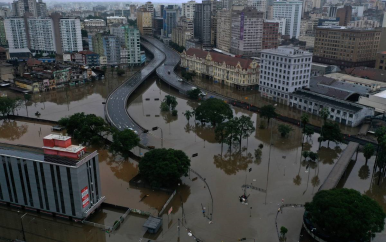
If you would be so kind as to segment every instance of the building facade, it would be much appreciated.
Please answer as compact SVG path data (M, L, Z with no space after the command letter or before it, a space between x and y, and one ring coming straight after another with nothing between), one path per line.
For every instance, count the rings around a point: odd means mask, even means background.
M284 18L280 19L275 19L271 20L265 19L264 22L267 23L277 23L279 24L279 28L278 31L280 35L281 36L286 34L286 19Z
M100 58L99 54L95 53L91 51L79 51L81 52L73 53L71 59L75 62L82 65L86 65L92 67L101 65L100 64Z
M263 34L262 45L262 49L274 49L278 48L279 44L280 37L279 28L279 23L277 22L265 22L264 20L263 27Z
M177 25L178 11L178 9L177 9L172 6L168 6L167 8L164 8L163 17L163 35L166 37L171 37L172 31Z
M289 94L294 92L300 89L309 87L310 76L311 72L312 54L306 51L301 50L297 47L280 47L276 49L263 50L261 51L260 72L260 84L259 88L262 96L285 103L288 103L289 98Z
M377 69L386 70L386 51L381 51L383 52L378 52L376 56L376 63L375 68Z
M37 9L37 5L36 0L17 0L12 3L12 16L19 17L23 17L25 13L27 13L32 14L30 15L36 17L38 16Z
M8 45L6 33L5 29L4 20L3 18L0 18L0 47L8 47Z
M217 11L217 33L216 48L228 52L230 52L231 44L231 15L231 11L226 9L221 10Z
M154 17L154 13L155 11L154 6L152 2L149 1L145 3L144 6L146 10L147 11L151 13L151 21Z
M138 29L129 27L130 26L123 26L125 27L120 27L124 29L124 37L123 41L124 45L127 50L127 62L125 62L129 65L137 65L141 64L141 59L140 38L140 33Z
M259 12L254 8L250 7L246 7L241 10L237 10L233 9L231 15L231 46L230 51L232 54L245 56L250 57L258 55L262 48L263 28L264 12Z
M60 27L60 35L62 50L64 52L82 51L83 49L81 31L80 20L76 18L61 18L59 23Z
M9 18L4 20L4 24L6 36L8 43L10 49L19 49L28 48L28 44L27 37L25 22L23 18Z
M28 18L29 39L30 47L31 51L48 53L52 53L56 52L56 48L54 34L53 22L51 18Z
M106 25L106 23L104 19L85 19L84 22L84 27L105 27Z
M342 27L327 26L325 27L319 27L316 29L314 50L313 55L314 53L313 61L332 65L336 65L342 68L349 67L364 66L373 67L375 64L376 54L379 48L381 31L376 29L353 29Z
M181 17L179 21L178 22L177 27L173 29L172 34L172 41L180 46L186 47L186 40L193 38L193 33L194 35L193 28L193 22L185 17Z
M48 17L48 12L47 8L46 3L42 2L42 0L38 0L37 4L36 2L37 16L41 17L45 18L43 17Z
M86 218L97 208L101 205L105 198L101 193L101 185L99 173L99 165L97 152L87 153L85 147L72 145L70 137L58 135L49 135L43 138L44 147L40 148L5 144L0 144L1 169L0 170L0 181L2 188L0 194L1 201L58 216L76 219L82 219Z
M186 17L187 19L194 20L194 15L196 2L193 0L191 0L186 3L182 3L182 16Z
M247 5L256 8L257 11L262 12L264 13L264 17L267 10L267 0L248 0Z
M181 67L185 68L189 71L193 71L199 75L203 75L208 76L214 80L226 85L234 87L240 90L244 90L252 88L258 85L259 81L259 64L254 60L234 57L214 52L209 52L194 48L190 48L181 54Z
M127 19L126 17L114 16L111 16L107 17L107 25L118 24L123 24L121 25L127 24Z
M195 5L194 20L194 38L199 39L204 47L208 47L211 46L212 41L211 40L211 35L212 35L211 31L212 23L211 25L212 16L211 18L212 10L212 3L209 1L204 0L202 3L198 3Z
M348 5L345 6L341 8L337 9L336 17L339 18L339 26L347 26L350 21L351 21L352 11L352 7Z
M286 23L285 34L289 36L290 38L294 38L292 37L298 38L300 34L300 26L302 11L302 2L300 1L277 1L273 2L273 18L280 19L284 18L286 19Z
M150 12L144 9L140 9L137 13L137 24L139 31L141 35L152 35L153 33L153 25L152 12Z
M299 90L290 94L289 102L288 105L316 115L320 115L322 109L327 108L330 113L328 119L351 127L355 127L362 123L366 116L374 116L374 108L362 106L362 105L351 102L346 101L304 90Z

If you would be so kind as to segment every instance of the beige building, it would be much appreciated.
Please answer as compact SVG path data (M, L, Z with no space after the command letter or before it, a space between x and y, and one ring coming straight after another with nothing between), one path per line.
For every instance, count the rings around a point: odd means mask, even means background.
M172 41L180 46L182 46L186 48L186 41L192 38L193 38L194 32L193 25L193 21L185 17L181 17L177 24L177 27L172 29Z
M143 8L141 8L137 13L137 25L141 35L152 35L152 12L148 11Z
M229 86L235 87L238 89L246 89L258 85L260 68L256 60L234 57L214 52L209 52L198 49L191 48L181 54L181 67L187 68L189 71L193 71L200 75L208 76L214 80Z
M228 52L230 52L231 42L231 11L224 9L217 12L217 34L216 47L221 50Z
M121 24L123 25L127 24L127 18L125 17L114 16L111 16L107 17L107 25L117 24Z
M381 31L377 29L366 29L348 28L340 26L324 26L316 29L313 57L313 61L332 65L336 65L342 68L361 66L366 66L373 67L375 64L376 54L378 50L380 42Z

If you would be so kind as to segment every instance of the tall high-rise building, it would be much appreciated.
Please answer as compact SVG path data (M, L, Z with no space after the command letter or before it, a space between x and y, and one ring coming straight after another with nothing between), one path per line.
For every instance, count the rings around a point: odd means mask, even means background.
M99 170L98 154L96 151L92 152L86 152L86 147L76 145L72 145L71 137L53 134L43 137L43 148L12 145L4 143L0 144L1 169L0 169L1 197L2 202L9 203L32 210L53 214L70 218L85 219L91 214L101 205L105 198L102 194Z
M123 29L124 35L124 37L120 40L122 45L127 49L127 59L126 63L130 65L137 65L141 64L141 60L140 39L140 33L138 29L127 26L124 26L119 28Z
M310 76L311 72L312 54L309 52L301 50L297 47L280 47L276 49L261 50L260 73L260 83L259 87L261 95L276 100L281 100L285 103L288 103L289 99L288 94L305 87L309 87Z
M54 31L53 22L51 18L27 18L28 27L29 43L29 47L31 51L44 52L56 52L56 48L54 36Z
M316 28L313 57L314 61L338 66L342 68L347 68L361 66L373 67L375 63L376 57L380 42L381 34L381 29L354 29L338 26L320 26Z
M145 8L141 8L137 13L137 25L141 35L152 35L153 33L153 29L152 12L147 11Z
M145 3L144 6L146 8L146 12L147 11L151 13L151 19L155 18L154 17L154 10L155 12L154 6L152 2L149 1Z
M252 57L253 56L258 56L258 55L262 48L263 27L264 13L262 12L258 12L255 8L251 7L246 7L241 10L237 10L233 9L231 15L231 47L230 51L232 54Z
M207 47L207 46L211 46L211 29L212 25L211 23L212 5L211 1L204 0L202 3L198 3L195 5L194 20L194 38L195 38L202 42L202 46Z
M217 12L217 36L216 47L221 50L228 52L230 52L231 44L231 11L226 9L224 9Z
M302 2L300 1L275 1L277 2L273 2L273 18L282 19L280 18L285 18L286 20L286 27L285 34L289 36L291 38L296 37L294 38L298 38L300 34L300 26L302 11Z
M26 29L25 22L24 18L21 18L16 17L12 18L9 18L4 20L4 24L6 35L7 41L8 39L8 44L10 49L19 49L28 48L28 43Z
M186 3L182 3L182 16L184 16L188 19L193 20L194 18L194 14L196 2L193 0L191 0Z
M277 22L264 21L263 28L263 34L262 45L262 49L274 49L278 48L279 44L279 40L281 35L279 32L279 23Z
M39 16L43 16L38 14L41 12L38 13L38 8L40 9L44 8L44 7L42 6L46 4L39 0L39 3L36 2L36 0L17 0L12 3L12 16L16 16L23 17L26 12L30 13L30 15L35 17ZM45 6L45 10L46 12L44 13L47 13L47 9Z
M339 26L347 26L350 21L351 21L352 11L352 7L349 5L347 5L342 8L339 8L336 13L336 17L339 18Z
M166 37L171 37L172 31L177 25L177 20L179 13L179 11L175 6L171 5L170 5L165 8L164 7L163 20L163 35Z
M42 0L38 0L38 2L36 4L37 12L37 16L42 17L46 17L48 16L48 12L47 8L46 3L42 2Z
M267 7L267 1L265 0L248 0L248 6L249 6L253 7L257 9L257 11L266 13Z
M0 18L0 47L8 47L8 44L6 34L4 23L4 19L2 18Z
M61 42L62 50L64 52L83 51L82 41L81 30L80 20L76 18L60 18L59 23L60 38Z

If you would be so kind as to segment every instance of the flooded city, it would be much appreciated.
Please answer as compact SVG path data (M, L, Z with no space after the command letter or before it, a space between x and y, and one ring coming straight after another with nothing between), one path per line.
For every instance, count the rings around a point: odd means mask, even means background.
M194 109L199 103L188 99L157 78L148 78L129 99L128 114L143 127L150 130L155 126L161 129L147 133L150 146L178 149L183 150L191 159L191 171L188 177L182 177L182 184L176 184L177 193L166 210L172 209L169 215L163 214L163 226L160 232L152 236L146 234L142 227L146 219L139 215L130 214L118 229L111 233L89 225L66 221L32 213L23 219L24 233L21 229L19 218L25 212L12 208L2 207L0 213L7 218L2 220L1 237L10 240L24 236L29 241L139 241L143 237L159 241L172 241L180 237L180 241L192 241L188 231L201 241L236 241L243 237L259 241L277 241L277 227L284 226L288 228L287 241L297 241L301 230L304 208L293 206L282 209L281 213L276 213L283 204L301 205L310 201L323 183L343 151L347 145L323 142L319 149L318 134L303 138L301 130L298 126L292 126L293 130L287 138L282 138L277 128L281 122L275 119L271 121L270 128L260 129L262 123L265 127L268 120L260 118L257 114L239 108L231 107L235 116L245 115L251 117L256 130L249 138L242 140L241 146L230 146L216 142L213 128L191 119L187 120L183 114L188 110ZM118 208L104 207L89 218L89 222L111 226L125 211L122 207L141 210L157 217L171 193L133 186L128 182L138 174L138 161L131 158L126 160L109 152L105 147L88 147L88 151L98 150L102 192L106 199L106 203L122 206ZM79 112L91 113L104 117L104 102L110 92L122 83L128 75L121 78L107 75L105 79L85 85L64 90L33 94L31 102L17 111L19 115L33 117L36 110L41 113L40 119L56 121L63 117ZM377 174L373 174L374 157L370 159L366 166L364 155L360 151L356 160L351 162L338 187L353 188L375 199L386 212L385 184L382 180L378 186ZM0 142L41 147L43 137L51 132L51 124L37 121L17 120L2 120L0 124ZM174 95L177 99L177 116L173 116L170 112L161 112L160 105L166 95ZM259 93L238 94L232 98L239 99L244 96L253 101L254 105L261 106ZM305 161L301 154L306 150L316 152L319 157L317 162ZM215 84L202 83L209 89L226 92L232 91ZM279 106L279 113L288 112L297 117L298 111ZM134 148L133 153L140 157L144 155L146 149ZM248 203L240 203L239 197L245 192L248 197ZM255 151L262 144L262 157L255 158ZM355 129L345 129L343 133L356 133ZM178 230L179 220L183 220L180 232ZM10 96L21 95L5 91Z

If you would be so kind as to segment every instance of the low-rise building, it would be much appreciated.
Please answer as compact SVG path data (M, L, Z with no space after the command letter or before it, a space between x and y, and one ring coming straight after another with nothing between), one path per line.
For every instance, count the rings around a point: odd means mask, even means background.
M107 25L117 24L121 24L123 25L127 24L127 18L125 17L114 16L111 16L107 17Z
M14 69L12 64L5 63L1 63L0 66L0 80L5 81L9 81L14 79Z
M79 51L81 52L73 53L72 56L72 61L76 63L81 65L94 66L99 66L100 62L99 61L99 54L95 53L91 51Z
M379 90L382 88L386 88L386 82L375 81L370 79L353 76L347 74L339 73L330 73L332 74L327 74L324 76L328 77L345 82L356 84L370 88L371 88L371 91L374 92Z
M0 171L0 179L2 186L1 198L3 202L62 217L77 219L85 219L97 209L106 198L102 196L99 170L98 153L95 151L91 153L87 152L85 147L72 144L71 137L54 134L44 137L42 148L6 144L4 143L0 144L0 153L2 168Z
M99 27L106 26L106 24L105 20L101 19L85 19L84 22L84 27Z
M5 48L1 47L0 48L0 62L3 62L10 59L9 50Z
M371 107L375 109L375 112L382 113L382 114L386 113L386 91L384 90L367 96L363 96L359 97L359 99L358 103L366 106Z
M358 77L367 79L382 82L386 82L385 76L386 78L386 70L382 70L378 68L379 69L366 67L361 66L361 67L348 68L344 69L344 73L355 77Z
M181 54L181 67L185 68L189 71L193 71L200 75L208 76L214 80L229 86L235 87L238 89L247 89L258 85L259 81L259 66L256 60L234 57L214 52L209 52L194 48L191 48Z
M289 106L303 110L303 111L311 113L316 115L320 115L321 110L324 108L328 108L330 113L328 119L332 120L347 126L354 127L358 126L362 122L365 117L374 115L374 109L369 107L343 100L309 91L303 90L297 90L297 91L289 95Z

